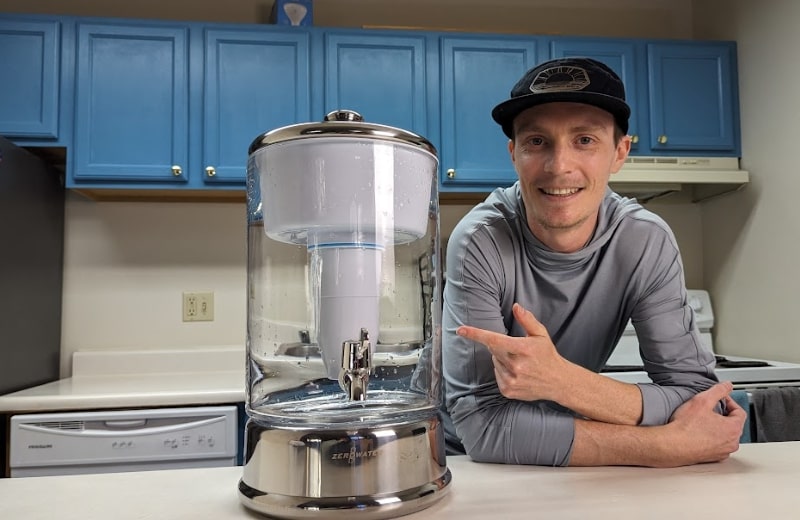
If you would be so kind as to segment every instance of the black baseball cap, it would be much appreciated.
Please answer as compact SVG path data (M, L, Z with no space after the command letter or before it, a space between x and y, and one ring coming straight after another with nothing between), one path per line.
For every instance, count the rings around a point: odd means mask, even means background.
M595 106L611 113L623 133L627 133L630 108L625 101L624 85L618 75L606 65L596 60L583 57L558 58L544 62L529 70L512 88L509 99L497 105L492 111L492 118L501 126L503 131L511 139L513 135L513 122L517 115L524 110L540 104L552 102L572 102L583 103Z

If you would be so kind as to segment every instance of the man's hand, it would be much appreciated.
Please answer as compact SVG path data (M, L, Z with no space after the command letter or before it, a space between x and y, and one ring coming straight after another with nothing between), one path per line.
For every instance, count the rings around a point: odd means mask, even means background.
M676 445L681 447L682 456L687 457L686 463L712 462L723 460L738 449L740 439L747 414L729 395L733 388L731 382L722 382L696 395L675 410L669 424L666 426L674 437ZM726 415L720 415L714 410L719 401L724 403Z
M514 337L468 326L460 326L456 332L459 336L484 344L492 354L495 375L500 392L507 398L528 401L543 399L557 401L559 393L562 389L556 379L564 373L566 361L558 353L545 327L531 313L515 302L513 309L515 319L526 331L528 337Z

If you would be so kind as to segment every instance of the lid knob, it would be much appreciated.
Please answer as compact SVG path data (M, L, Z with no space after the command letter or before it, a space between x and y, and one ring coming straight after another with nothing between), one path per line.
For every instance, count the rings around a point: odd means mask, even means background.
M350 110L335 110L330 112L325 116L324 121L353 121L358 122L363 121L363 117L357 112Z

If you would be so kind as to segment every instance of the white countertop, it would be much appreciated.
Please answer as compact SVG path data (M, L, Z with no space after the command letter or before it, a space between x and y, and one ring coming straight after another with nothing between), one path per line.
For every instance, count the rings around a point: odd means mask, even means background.
M0 413L106 409L113 408L216 404L245 402L245 347L237 346L207 348L128 351L94 351L76 352L73 357L73 376L67 378L0 396Z
M532 518L598 520L701 518L742 519L763 518L773 520L798 518L800 495L796 490L800 477L800 442L743 445L740 450L725 462L672 469L654 469L630 467L564 468L479 464L464 456L447 458L453 476L449 493L426 510L404 517L410 520L427 518L464 520L494 518L528 520ZM62 520L127 519L224 519L262 518L239 505L237 486L242 467L230 467L72 476L0 479L0 501L3 518L32 520L58 518Z
M0 397L0 413L19 412L104 409L113 408L216 404L245 402L245 387L244 370L238 371L207 373L146 374L124 376L72 377L6 395Z

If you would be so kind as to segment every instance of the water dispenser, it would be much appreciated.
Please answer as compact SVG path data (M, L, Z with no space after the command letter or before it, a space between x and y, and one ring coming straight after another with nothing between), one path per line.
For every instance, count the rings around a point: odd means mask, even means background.
M243 475L239 485L240 500L248 507L266 515L282 518L351 518L356 510L360 518L391 518L423 509L446 494L451 478L445 459L444 434L439 415L441 400L441 303L442 281L436 150L425 138L398 128L365 122L358 113L343 110L329 113L323 121L281 127L258 136L250 147L247 174L248 277L246 442Z

